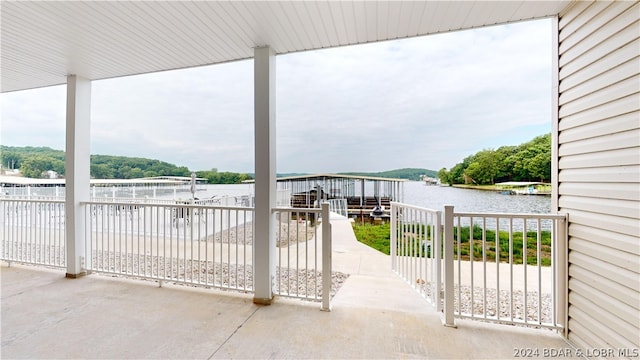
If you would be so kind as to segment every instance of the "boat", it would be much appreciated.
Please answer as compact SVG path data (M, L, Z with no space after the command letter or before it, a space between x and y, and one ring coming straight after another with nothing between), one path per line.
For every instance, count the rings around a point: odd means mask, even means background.
M440 180L436 178L428 177L430 176L423 175L421 178L421 180L425 182L425 185L432 186L437 186L441 185Z

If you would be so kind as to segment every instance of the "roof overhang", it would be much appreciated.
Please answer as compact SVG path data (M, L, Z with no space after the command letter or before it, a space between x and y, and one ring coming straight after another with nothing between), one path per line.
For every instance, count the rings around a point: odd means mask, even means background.
M150 2L70 1L60 2L38 1L4 1L0 3L1 48L0 87L2 92L6 92L64 84L68 75L72 74L93 80L207 65L252 58L254 48L268 45L280 54L411 37L555 16L570 4L571 0L558 1L250 1Z

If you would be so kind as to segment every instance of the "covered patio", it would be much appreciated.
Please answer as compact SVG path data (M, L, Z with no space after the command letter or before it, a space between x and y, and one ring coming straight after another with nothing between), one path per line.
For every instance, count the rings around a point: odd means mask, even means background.
M207 358L211 359L234 358L480 358L502 359L517 356L517 352L537 349L542 356L544 350L575 351L555 331L485 323L469 320L459 320L456 328L442 326L441 317L421 296L391 270L390 258L356 241L347 220L333 221L334 250L333 254L334 270L351 274L333 299L331 312L320 311L317 303L291 299L279 298L269 306L254 305L251 295L165 283L160 289L157 282L93 275L74 280L63 277L61 271L29 266L2 263L2 358Z
M15 91L62 84L67 84L65 191L67 277L83 276L84 237L87 227L82 212L82 204L90 200L90 145L92 81L144 73L220 63L251 58L254 63L254 122L255 206L254 232L257 237L254 248L256 254L266 254L255 258L255 303L271 303L273 296L271 284L275 269L273 250L275 242L273 209L277 206L276 157L276 55L300 51L395 39L554 16L568 5L570 1L557 1L533 4L521 1L498 6L480 1L467 3L441 2L330 2L188 2L95 4L88 2L50 4L42 2L20 3L2 3L2 92ZM40 19L34 26L23 20L34 17ZM288 34L300 34L294 38Z
M334 270L339 270L341 257L350 267L350 276L333 300L333 312L320 312L316 306L275 297L277 211L290 211L277 208L275 121L276 61L279 54L411 37L542 18L552 18L552 203L552 212L565 214L567 219L556 285L566 297L557 311L566 340L582 350L605 349L619 356L638 357L640 324L640 177L640 127L637 120L640 113L639 3L631 1L560 1L458 2L437 1L323 2L2 2L1 91L10 92L66 84L66 190L64 203L39 207L59 209L51 229L64 229L63 239L56 238L58 248L64 247L63 259L56 259L64 271L56 272L14 265L2 268L2 356L8 358L261 357L386 357L485 358L526 357L514 349L538 351L567 349L567 343L554 332L458 320L456 329L442 326L438 314L402 280L392 273L389 261L367 256L338 241L351 239L331 232L333 243ZM158 290L158 284L86 275L91 266L90 215L91 196L90 167L91 81L249 59L254 63L254 117L255 205L252 210L252 286L252 297L168 285ZM36 209L29 204L1 200L12 209ZM18 237L11 232L2 256ZM26 222L19 229L34 230Z

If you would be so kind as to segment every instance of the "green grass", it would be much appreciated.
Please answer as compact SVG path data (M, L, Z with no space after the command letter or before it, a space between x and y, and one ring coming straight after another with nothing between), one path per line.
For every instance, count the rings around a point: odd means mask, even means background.
M357 240L385 254L390 255L390 223L386 223L375 225L366 223L364 224L360 224L354 223L353 229Z
M511 255L509 251L510 246L509 233L505 231L500 231L496 239L496 230L486 230L484 245L483 240L482 228L474 225L472 233L469 227L460 227L460 241L458 245L458 229L454 228L454 256L457 260L459 252L461 260L470 260L473 255L473 261L482 261L484 256L488 262L496 262L496 252L500 262L509 262L511 257L514 264L523 264L524 245L523 232L513 232L511 240L513 250ZM377 225L353 223L353 228L357 240L385 254L390 254L390 223ZM424 256L423 251L420 246L422 242L431 238L430 228L426 229L422 226L412 226L405 229L406 236L398 250L399 254L403 252L407 255ZM526 263L530 265L536 265L538 261L538 245L537 232L531 231L526 233ZM542 266L551 266L551 232L542 230L540 238L540 261Z
M495 262L496 254L496 246L500 262L509 262L510 256L512 256L514 264L523 264L523 254L525 254L523 232L513 232L511 241L513 250L511 255L509 251L510 246L509 233L505 231L500 231L496 239L496 231L492 230L486 230L484 245L484 255L488 261ZM461 259L468 260L471 258L471 249L473 249L473 260L483 260L483 240L482 228L474 225L472 237L470 231L469 227L460 227L460 234L461 241L458 245L458 232L457 227L454 231L454 255L458 256L458 248L459 250ZM537 258L538 240L536 231L528 231L526 235L526 263L530 265L536 265L538 260ZM546 266L551 266L551 232L542 230L540 238L541 265Z

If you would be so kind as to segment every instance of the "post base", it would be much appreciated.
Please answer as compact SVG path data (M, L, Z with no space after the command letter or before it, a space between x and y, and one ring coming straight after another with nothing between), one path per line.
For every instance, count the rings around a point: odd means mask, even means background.
M452 323L448 323L443 315L442 317L441 315L441 322L443 326L453 328L457 328L457 324L455 324L455 319Z
M254 297L253 299L253 303L257 305L271 305L273 301L273 298L260 298Z
M65 276L65 278L69 278L74 279L86 276L87 274L87 272L84 272L84 271L77 274L66 273Z

